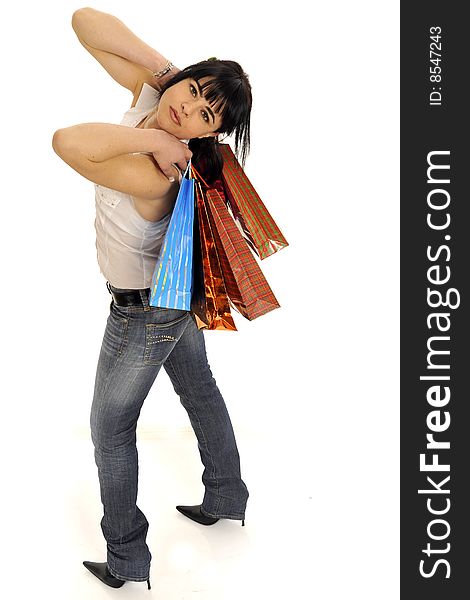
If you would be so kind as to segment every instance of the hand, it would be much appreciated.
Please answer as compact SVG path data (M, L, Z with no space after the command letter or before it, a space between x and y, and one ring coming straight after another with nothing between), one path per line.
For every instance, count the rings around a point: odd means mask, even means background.
M170 181L174 181L177 171L175 165L184 171L186 169L188 161L191 159L193 153L189 149L188 145L166 131L160 130L155 130L155 143L156 149L152 151L153 156L162 171Z
M181 71L182 70L178 68L173 65L172 69L169 72L162 76L158 78L154 77L153 80L159 89L170 79L172 79L175 75Z

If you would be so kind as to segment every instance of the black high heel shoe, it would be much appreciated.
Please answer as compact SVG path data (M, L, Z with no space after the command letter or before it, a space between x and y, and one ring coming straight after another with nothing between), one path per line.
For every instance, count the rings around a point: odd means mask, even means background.
M183 506L179 505L175 508L185 516L192 520L197 522L200 524L209 526L215 524L219 519L205 515L201 510L201 505L187 506ZM242 523L243 527L245 523L243 518Z
M86 561L83 561L83 565L93 574L104 583L109 586L115 588L119 588L123 586L126 580L121 580L113 576L109 571L106 562L102 563ZM150 581L150 577L147 580L148 589L151 590Z

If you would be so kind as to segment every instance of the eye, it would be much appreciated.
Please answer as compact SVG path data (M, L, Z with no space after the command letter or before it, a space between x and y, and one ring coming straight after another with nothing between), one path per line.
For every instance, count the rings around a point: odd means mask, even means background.
M203 120L207 123L210 121L209 116L206 111L201 111L201 113L203 116ZM191 84L190 85L191 94L192 94L195 96L197 96L197 92L195 87ZM193 94L193 90L196 93L194 94Z

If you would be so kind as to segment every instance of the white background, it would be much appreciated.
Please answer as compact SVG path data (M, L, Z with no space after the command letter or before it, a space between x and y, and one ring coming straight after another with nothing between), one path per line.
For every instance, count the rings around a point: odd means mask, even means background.
M241 456L243 474L253 500L264 495L276 517L269 523L273 561L254 589L270 598L295 588L297 597L374 600L398 599L398 416L399 72L399 3L390 1L278 2L116 2L95 1L91 6L118 16L136 34L180 67L213 56L237 60L248 74L253 88L251 147L245 170L291 245L260 264L282 307L250 323L234 313L239 332L205 332L209 362L231 413ZM77 2L57 2L11 3L1 18L2 93L2 338L3 342L2 465L3 574L20 595L25 578L47 587L50 598L67 598L67 579L52 578L50 560L66 566L67 527L75 512L66 505L61 485L85 464L96 478L88 422L96 365L110 300L96 261L93 186L56 157L50 144L55 129L86 121L119 122L132 99L80 45L69 23ZM140 439L175 439L189 431L189 420L162 370L144 405L139 422ZM82 439L84 452L77 457L70 449ZM244 574L227 573L227 587Z

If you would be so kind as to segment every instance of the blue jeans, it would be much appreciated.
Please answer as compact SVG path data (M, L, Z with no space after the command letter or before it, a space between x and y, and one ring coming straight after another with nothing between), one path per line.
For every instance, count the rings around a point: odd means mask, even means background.
M202 478L205 490L201 510L207 515L218 518L243 519L249 493L241 477L239 455L231 422L225 403L213 377L207 359L203 331L198 330L190 311L150 307L146 293L141 289L140 294L144 305L117 306L112 299L97 367L94 394L90 417L91 434L99 479L104 515L101 521L101 528L107 544L107 562L110 572L120 580L147 581L152 556L146 542L149 523L136 503L138 487L138 455L136 445L136 425L143 403L162 366L168 374L175 390L188 414L197 439L199 452L204 468ZM128 291L110 286L115 291Z

